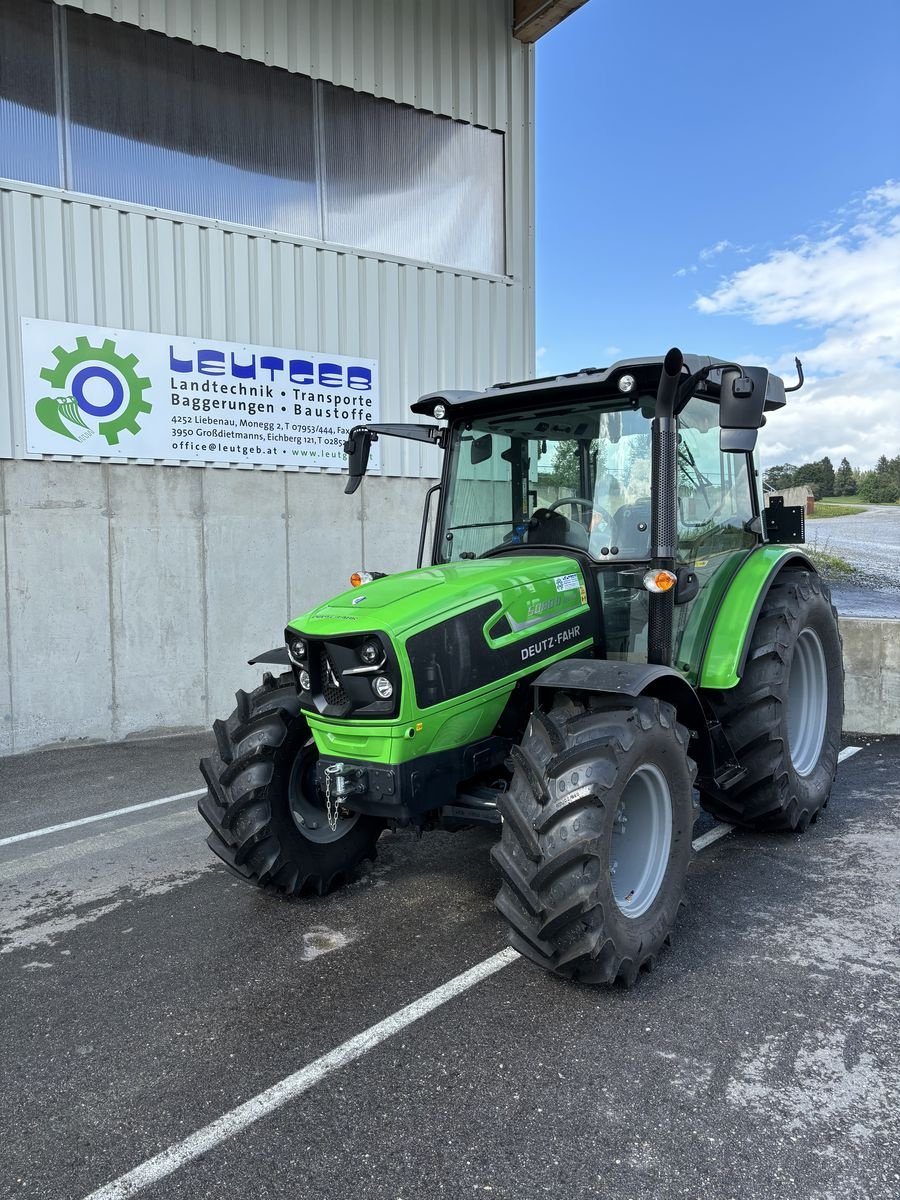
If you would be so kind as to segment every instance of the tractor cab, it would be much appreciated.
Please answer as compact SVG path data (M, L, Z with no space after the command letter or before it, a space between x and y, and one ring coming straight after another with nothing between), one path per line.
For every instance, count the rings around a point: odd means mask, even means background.
M434 523L426 507L420 544L423 552L432 530L431 561L433 565L520 554L574 554L595 600L597 652L601 657L678 664L691 677L691 654L679 651L705 625L705 612L752 549L768 541L802 540L802 529L766 526L755 451L756 433L768 413L785 405L784 382L764 369L676 353L676 357L619 361L609 368L496 386L484 392L444 391L423 396L411 411L446 422L446 428L428 425L358 427L349 436L350 476L346 490L354 491L366 469L369 443L383 433L432 441L445 451ZM667 619L657 622L657 645L650 645L650 611L656 582L671 593L659 606ZM669 422L663 437L659 422ZM803 516L791 511L795 525Z

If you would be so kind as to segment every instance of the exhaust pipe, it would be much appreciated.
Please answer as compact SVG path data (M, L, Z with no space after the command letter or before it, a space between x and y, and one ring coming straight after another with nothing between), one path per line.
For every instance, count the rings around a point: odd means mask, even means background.
M671 348L665 357L658 387L655 414L651 427L651 553L653 569L674 571L677 551L677 420L674 411L684 360L682 352L677 348ZM661 594L651 593L649 601L648 660L650 664L671 665L674 598L674 589Z

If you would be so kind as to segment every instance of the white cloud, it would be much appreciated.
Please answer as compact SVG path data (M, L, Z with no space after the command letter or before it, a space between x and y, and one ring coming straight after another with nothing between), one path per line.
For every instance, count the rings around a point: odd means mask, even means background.
M708 247L701 249L698 256L700 261L707 264L720 255L728 251L732 251L736 254L745 255L751 252L753 246L742 246L734 243L727 239L722 239Z
M689 266L680 268L674 272L674 277L685 277L686 275L696 273L697 269L696 263Z
M540 360L545 357L548 351L547 347L542 345L536 348L536 359Z
M721 239L713 245L700 250L699 257L701 261L706 262L723 253L732 247L732 243L726 239Z
M704 315L726 314L742 316L757 326L797 325L805 332L806 345L796 347L807 375L807 387L790 397L786 410L774 415L761 439L767 457L801 461L828 455L833 459L846 455L855 466L871 466L881 453L900 453L900 183L891 180L872 190L844 212L842 221L830 223L818 239L804 236L753 265L727 276L711 294L699 296L694 307ZM787 377L793 375L793 351L772 365Z

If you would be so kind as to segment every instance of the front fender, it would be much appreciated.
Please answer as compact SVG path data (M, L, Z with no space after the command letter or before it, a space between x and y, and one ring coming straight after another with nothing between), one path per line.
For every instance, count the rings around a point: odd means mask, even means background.
M266 664L282 665L289 668L291 665L288 655L286 645L282 645L260 654L248 660L249 665Z
M644 694L674 705L680 722L691 732L693 753L703 776L712 776L716 768L716 758L709 732L709 721L699 697L687 679L677 670L668 666L610 660L570 657L548 667L534 680L535 708L548 705L554 692L584 691L595 695L635 698Z

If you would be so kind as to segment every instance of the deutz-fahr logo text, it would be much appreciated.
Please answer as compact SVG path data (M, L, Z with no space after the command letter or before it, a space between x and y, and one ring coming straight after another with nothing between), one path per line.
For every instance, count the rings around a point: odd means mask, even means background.
M574 625L560 630L522 648L520 652L523 661L538 657L559 647L573 640L578 640L581 636L581 625Z

